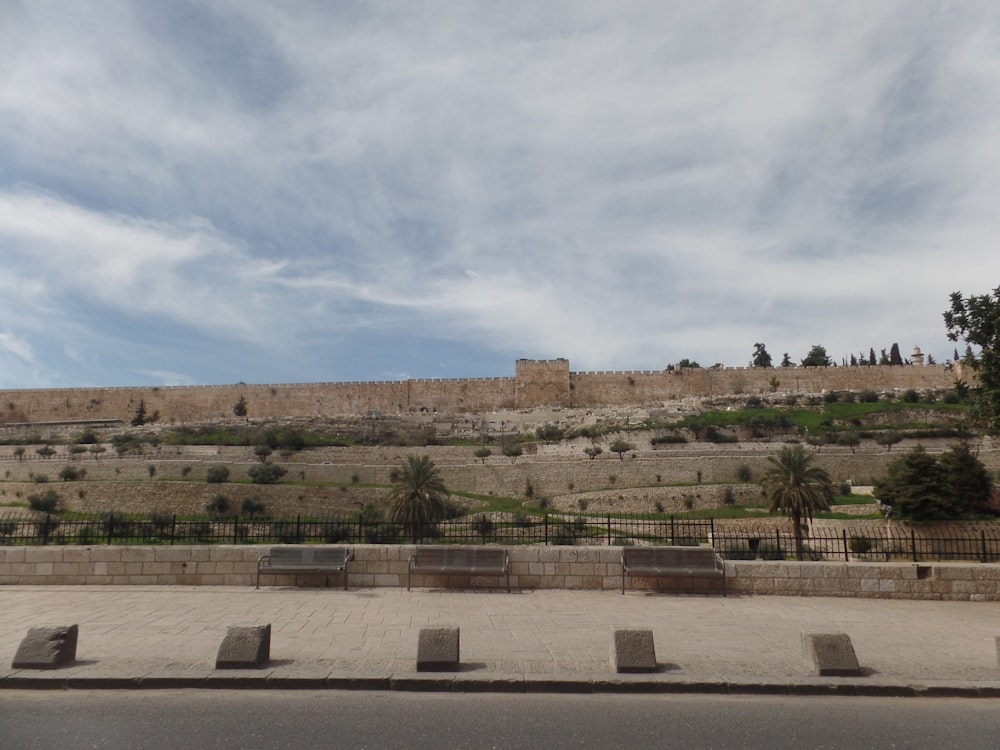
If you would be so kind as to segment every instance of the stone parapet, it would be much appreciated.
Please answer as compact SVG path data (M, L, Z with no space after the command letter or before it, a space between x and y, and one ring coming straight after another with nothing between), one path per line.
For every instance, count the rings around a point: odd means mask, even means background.
M213 585L254 586L258 558L267 552L267 547L243 545L149 547L101 546L0 547L0 585ZM946 600L1000 601L1000 564L948 563L809 562L727 561L727 590L732 594L742 594ZM525 546L509 548L512 587L523 589L619 590L621 583L621 547ZM406 587L408 559L415 550L413 546L356 545L348 574L348 587ZM413 586L427 588L504 588L503 576L413 576ZM267 575L261 580L264 586L340 586L340 574ZM628 590L667 590L683 593L690 589L681 581L629 578Z

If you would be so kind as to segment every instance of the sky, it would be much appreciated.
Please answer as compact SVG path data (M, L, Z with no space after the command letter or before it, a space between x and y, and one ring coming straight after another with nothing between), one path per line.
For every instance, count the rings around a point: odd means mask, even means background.
M954 354L941 318L952 292L984 295L1000 285L1000 3L950 0L859 1L469 0L170 0L0 0L0 388L350 381L513 376L516 358L568 358L572 370L660 370L683 359L745 367L761 342L777 363L786 351L796 363L817 343L836 361L898 343L905 357L917 345L943 363Z

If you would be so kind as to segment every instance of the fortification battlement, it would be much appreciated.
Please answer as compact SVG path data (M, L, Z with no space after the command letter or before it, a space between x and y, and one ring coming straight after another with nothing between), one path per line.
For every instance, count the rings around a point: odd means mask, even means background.
M315 418L365 415L375 411L385 414L436 413L464 414L544 407L594 408L661 405L669 401L730 395L760 395L775 392L874 391L947 389L967 373L953 365L755 368L686 368L679 370L570 372L567 358L548 360L517 359L514 377L431 379L388 381L273 384L194 385L0 390L0 424L112 420L130 420L141 400L148 414L167 422L201 422L234 417L234 405L242 398L250 418Z

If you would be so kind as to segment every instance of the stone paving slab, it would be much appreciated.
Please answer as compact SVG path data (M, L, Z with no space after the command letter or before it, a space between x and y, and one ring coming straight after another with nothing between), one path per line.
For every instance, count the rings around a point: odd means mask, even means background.
M450 590L326 589L147 586L0 586L0 686L98 685L101 680L121 686L308 687L318 685L364 688L532 691L691 690L709 691L876 690L914 694L933 690L1000 694L996 639L1000 632L1000 602L941 602L798 597L713 597L634 593L570 591L472 592ZM79 624L78 661L42 675L10 669L11 661L29 626L71 620ZM803 660L802 633L822 630L849 633L866 678L821 678L809 674ZM271 659L264 670L214 670L216 655L230 625L272 624ZM462 638L460 671L441 676L415 672L418 632L423 627L460 627ZM609 665L609 649L614 629L648 629L653 633L659 671L646 675L616 675Z

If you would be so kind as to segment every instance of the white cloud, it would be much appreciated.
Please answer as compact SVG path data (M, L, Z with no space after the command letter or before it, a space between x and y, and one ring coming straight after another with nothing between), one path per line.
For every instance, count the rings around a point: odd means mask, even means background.
M289 8L256 1L153 4L109 0L97 11L41 1L17 5L0 28L7 63L0 92L0 228L5 264L0 310L6 331L33 351L38 368L0 375L0 383L71 382L78 376L116 382L129 373L156 380L374 378L385 372L462 375L448 361L509 363L518 356L568 356L575 369L657 368L683 357L745 365L757 340L799 359L816 342L837 358L867 347L919 344L941 360L950 353L940 316L950 291L981 292L998 284L996 195L1000 187L999 10L990 2L953 5L869 4L591 2L535 3L375 3Z

